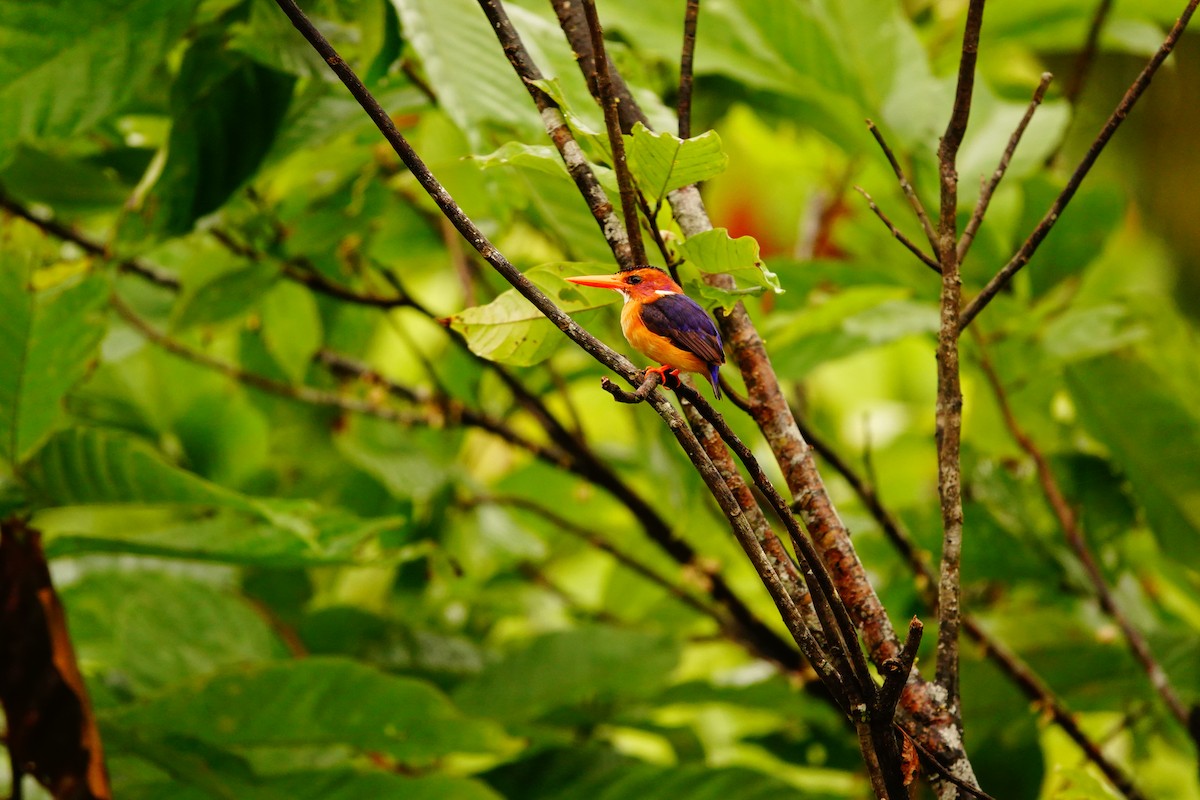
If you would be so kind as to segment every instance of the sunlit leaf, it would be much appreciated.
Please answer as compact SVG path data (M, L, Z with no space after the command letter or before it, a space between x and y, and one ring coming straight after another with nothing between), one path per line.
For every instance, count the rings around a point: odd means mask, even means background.
M761 258L758 242L749 236L732 239L725 228L715 228L690 237L679 245L680 252L691 266L705 273L723 273L733 277L740 293L759 294L765 291L783 292L778 276L767 268ZM688 282L688 290L708 307L719 306L730 306L737 301L738 295L723 291L700 281Z
M533 365L548 358L564 340L556 326L514 289L509 289L487 305L467 309L450 317L449 325L463 335L474 353L490 360L521 366ZM536 266L525 274L565 312L574 314L613 304L619 298L615 292L583 289L566 281L564 277L613 272L612 265L593 263L563 263Z

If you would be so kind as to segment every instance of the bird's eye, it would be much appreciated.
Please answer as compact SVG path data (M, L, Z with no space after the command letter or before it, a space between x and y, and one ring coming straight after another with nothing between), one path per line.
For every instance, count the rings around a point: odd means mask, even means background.
M635 275L630 277L626 280L628 284L633 285L640 284L644 279L640 276Z

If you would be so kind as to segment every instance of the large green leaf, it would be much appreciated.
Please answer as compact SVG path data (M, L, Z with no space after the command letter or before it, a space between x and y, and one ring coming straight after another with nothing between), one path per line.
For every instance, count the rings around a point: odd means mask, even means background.
M598 708L652 695L664 686L679 657L678 643L664 636L636 631L594 627L551 634L536 639L486 670L476 679L459 687L454 696L460 707L504 720L532 720L558 708L592 701Z
M107 280L97 274L69 280L39 292L30 285L34 278L34 250L14 237L11 229L3 233L4 240L0 252L0 340L0 459L20 464L42 444L60 419L64 396L86 373L106 328L102 309L108 294Z
M161 60L183 33L196 5L195 0L90 0L84 4L55 0L24 0L0 4L0 119L0 164L5 163L15 141L40 137L68 137L82 133L124 105L160 67Z
M194 513L228 512L241 517L218 516L193 526L186 517L161 519L143 529L123 528L118 520L106 524L89 517L85 524L64 516L52 525L68 538L62 548L151 553L212 560L281 565L354 561L361 558L379 558L378 537L387 531L407 531L405 519L393 517L365 520L337 508L327 508L313 501L249 496L218 485L171 464L143 442L121 433L81 427L55 435L29 464L28 476L31 487L51 506L112 506L159 507Z
M109 721L125 729L165 736L185 736L226 748L291 747L343 744L359 751L384 754L410 765L426 764L453 753L498 753L512 744L496 724L464 715L438 690L423 681L389 675L357 663L336 658L316 657L302 660L270 663L223 672L199 683L183 685L152 700L109 714Z
M432 83L437 87L439 104L467 136L476 151L482 149L481 127L489 123L496 123L523 131L531 136L543 131L535 109L520 81L504 56L495 35L478 5L472 0L391 0L397 11L406 39L419 56Z
M522 366L534 365L548 358L564 340L556 326L514 289L509 289L486 305L466 309L450 318L450 326L464 336L472 351L489 360ZM595 263L571 263L561 262L533 267L525 275L567 313L579 313L612 304L619 298L615 292L597 290L581 291L579 287L566 281L564 277L612 272L611 265Z
M1196 471L1196 454L1200 452L1200 420L1192 409L1167 390L1161 380L1143 363L1113 355L1067 366L1066 378L1079 413L1090 433L1107 447L1112 458L1127 476L1163 549L1175 558L1194 560L1200 558L1200 471Z
M237 188L253 175L272 144L291 100L294 76L272 70L239 53L224 50L216 39L208 36L195 42L186 54L171 94L173 118L167 160L154 193L162 208L157 209L156 225L171 235L189 231L196 220L220 207Z
M640 188L654 202L659 202L672 190L708 179L724 171L729 159L722 150L720 138L713 130L685 140L666 132L654 134L639 122L634 126L628 149L630 164Z

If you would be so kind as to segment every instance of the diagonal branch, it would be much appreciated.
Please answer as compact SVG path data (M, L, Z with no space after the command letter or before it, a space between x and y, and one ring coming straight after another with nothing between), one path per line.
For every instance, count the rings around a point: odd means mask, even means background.
M1086 539L1074 509L1063 493L1045 455L1016 419L1005 388L977 330L975 338L979 353L979 363L1000 409L1006 427L1017 444L1032 460L1044 495L1062 529L1068 544L1082 565L1102 608L1116 623L1124 635L1135 658L1146 673L1152 686L1170 712L1189 733L1189 711L1173 687L1164 669L1154 656L1147 641L1118 604Z
M922 227L932 248L937 252L937 235L922 202L877 125L872 120L866 119L866 125L890 164L900 186Z
M479 0L480 6L491 23L509 61L524 84L541 115L548 135L558 150L571 176L606 238L621 269L629 269L644 261L635 260L630 239L571 131L557 102L536 84L545 78L528 52L508 16L501 0Z
M901 231L895 225L877 205L869 193L859 186L854 186L855 190L859 192L867 202L869 208L889 230L893 237L903 245L923 263L935 272L941 274L941 268L936 260L927 254Z
M1105 123L1065 186L1030 235L1010 260L963 310L959 320L959 334L973 320L1030 260L1074 196L1082 182L1126 117L1145 91L1159 68L1174 48L1193 15L1200 0L1189 0L1182 13L1158 49L1134 81Z
M960 263L964 260L985 215L993 195L1008 167L1017 147L1037 108L1041 104L1053 76L1048 72L1044 72L1025 113L1011 136L999 163L991 178L985 183L975 208L957 244L957 256Z

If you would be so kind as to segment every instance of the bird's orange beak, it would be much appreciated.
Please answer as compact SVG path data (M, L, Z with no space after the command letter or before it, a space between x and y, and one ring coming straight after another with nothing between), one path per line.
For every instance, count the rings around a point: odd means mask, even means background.
M616 290L623 290L627 287L618 275L590 275L586 276L568 277L564 279L570 282L579 285L600 288L604 288Z

